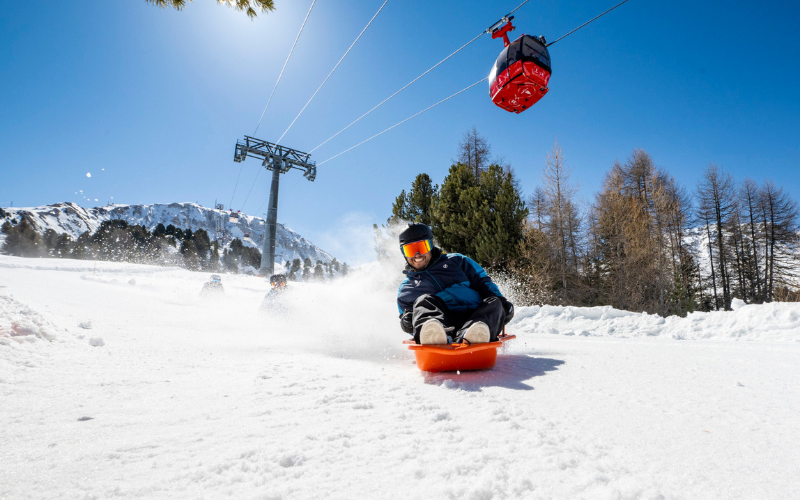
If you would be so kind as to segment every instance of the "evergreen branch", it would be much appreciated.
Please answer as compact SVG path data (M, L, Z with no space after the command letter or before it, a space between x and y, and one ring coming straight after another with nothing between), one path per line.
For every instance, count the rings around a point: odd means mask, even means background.
M239 11L245 12L248 17L252 19L256 18L258 13L256 9L260 9L262 13L267 13L275 10L274 0L217 0L217 3L227 5L234 8ZM186 6L187 2L191 2L193 0L144 0L148 3L154 4L158 7L163 8L171 7L177 10L182 10Z

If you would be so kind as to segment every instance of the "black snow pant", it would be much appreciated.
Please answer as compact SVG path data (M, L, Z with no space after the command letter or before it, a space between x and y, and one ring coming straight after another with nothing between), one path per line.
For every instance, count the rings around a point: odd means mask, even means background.
M501 301L498 297L488 297L474 310L459 312L448 310L443 300L433 295L421 295L414 303L412 317L415 343L420 344L420 331L423 324L427 321L433 319L439 320L444 326L448 336L456 342L460 342L461 338L471 324L479 321L484 322L490 329L490 342L498 341L498 336L502 333L506 314Z

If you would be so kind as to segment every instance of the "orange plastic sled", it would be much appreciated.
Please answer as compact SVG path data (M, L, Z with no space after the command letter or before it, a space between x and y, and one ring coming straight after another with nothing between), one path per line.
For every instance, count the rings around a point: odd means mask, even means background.
M476 344L423 345L416 344L413 339L404 341L410 350L414 351L418 368L422 371L436 372L451 371L483 370L490 369L496 364L497 350L503 343L516 338L516 336L502 334L496 342Z

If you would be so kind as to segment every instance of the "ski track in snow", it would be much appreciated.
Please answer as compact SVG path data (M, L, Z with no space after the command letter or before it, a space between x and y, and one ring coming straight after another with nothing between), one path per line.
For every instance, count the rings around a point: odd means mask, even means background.
M508 330L518 335L489 372L421 374L401 341L394 298L400 274L373 265L335 285L292 284L286 299L291 313L285 318L258 311L268 283L255 277L224 275L225 296L205 301L197 295L208 274L120 263L18 258L0 257L0 499L213 498L282 499L306 498L595 499L799 498L800 336L800 305L741 306L729 313L695 313L684 319L630 313L609 308L521 307Z

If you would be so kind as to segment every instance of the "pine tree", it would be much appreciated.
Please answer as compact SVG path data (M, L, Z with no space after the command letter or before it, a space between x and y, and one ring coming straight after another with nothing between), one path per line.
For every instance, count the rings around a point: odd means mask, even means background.
M712 279L715 291L715 300L717 309L731 310L731 292L728 259L729 251L723 234L724 228L730 224L736 205L734 182L732 177L715 164L710 164L705 171L700 183L697 188L697 197L699 201L698 214L699 221L705 225L709 242L709 258L713 260L712 265ZM722 290L722 300L720 304L716 296L717 283Z
M425 173L421 173L415 179L407 198L407 221L414 222L430 225L432 217L432 203L439 187L434 185L429 175Z
M15 256L24 257L43 257L46 253L46 249L43 241L39 234L31 227L26 219L22 217L22 220L8 232L2 248L2 253Z
M486 138L480 135L474 125L471 130L467 131L462 138L458 151L458 163L464 164L470 170L476 181L480 182L481 173L490 165L491 147Z
M216 272L220 270L221 266L221 260L219 250L220 246L218 241L215 240L212 244L211 254L209 261L209 268L212 272Z
M318 261L315 267L314 268L314 272L313 277L315 281L321 282L325 281L325 277L324 270L322 264Z
M516 183L512 172L497 165L491 165L481 174L480 197L477 205L471 212L472 221L469 226L478 228L473 234L475 248L473 256L476 261L489 268L506 268L516 258L523 235L524 222L528 215L528 211L516 187Z
M297 258L292 261L291 267L289 273L289 277L291 280L295 280L297 276L296 275L297 272L301 269L302 265L300 259Z
M58 234L52 228L47 228L42 236L42 242L44 245L46 253L53 256L57 240L58 240Z
M798 213L797 204L783 190L768 180L762 186L760 195L762 204L764 208L764 229L766 253L764 274L765 294L766 301L774 301L776 289L782 287L786 288L794 286L800 276L793 254L797 251Z
M71 255L73 259L89 259L94 258L95 254L94 246L92 243L92 236L90 231L86 231L80 235L72 246Z
M57 239L54 247L53 252L56 257L63 258L67 258L71 256L72 239L67 233L62 233Z
M245 12L248 17L252 19L257 17L257 9L264 13L271 12L275 10L274 0L216 0L220 4L227 5L232 7L239 11ZM181 10L186 6L187 2L191 2L193 0L144 0L148 3L152 3L161 8L170 7Z
M180 252L183 257L186 268L192 270L201 270L201 259L194 239L190 238L187 238L182 241L180 248Z
M391 224L400 221L419 223L430 225L431 221L432 204L439 186L434 186L431 179L428 174L423 173L416 176L408 195L404 189L395 200L392 207L392 215L387 222Z
M228 272L238 274L239 269L238 264L239 259L239 255L237 255L230 249L225 249L223 252L223 258L222 258L224 269Z
M395 200L392 207L392 216L386 221L389 223L396 223L400 221L407 221L411 219L408 213L407 200L407 196L405 190L402 190L399 196Z
M465 164L456 164L451 166L449 172L433 202L431 226L434 236L441 247L446 251L467 254L474 254L474 236L478 228L473 216L480 207L481 192L473 172Z
M577 189L569 183L571 173L564 163L563 153L556 143L552 151L548 155L542 177L544 186L541 192L536 194L540 199L535 200L542 205L536 207L538 223L542 225L542 230L548 238L553 251L554 269L559 279L558 286L562 304L572 303L575 288L578 280L580 255L578 251L580 236L581 220L576 206L575 197Z
M749 288L749 294L753 303L761 303L765 301L764 287L761 279L759 255L764 253L762 242L758 236L761 232L759 223L760 191L758 184L751 179L746 179L739 190L739 202L742 208L743 223L745 227L745 250L747 255L745 273Z

